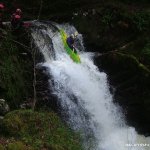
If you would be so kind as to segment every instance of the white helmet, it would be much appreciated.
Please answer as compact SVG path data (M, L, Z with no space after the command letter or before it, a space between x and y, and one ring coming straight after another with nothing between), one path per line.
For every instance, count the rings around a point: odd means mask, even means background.
M75 38L74 34L71 34L71 38L75 39L73 38Z
M17 13L22 13L21 9L19 8L17 9L16 10Z
M76 31L74 34L75 38L76 37L78 36L78 32Z

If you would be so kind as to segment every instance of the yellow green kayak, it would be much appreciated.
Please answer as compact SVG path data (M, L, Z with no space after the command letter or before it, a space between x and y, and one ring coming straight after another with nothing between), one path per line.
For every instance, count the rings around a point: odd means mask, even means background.
M77 63L81 63L80 56L73 51L68 45L66 41L67 39L67 35L64 30L61 29L60 32L61 36L64 46L64 47L69 55L73 61Z

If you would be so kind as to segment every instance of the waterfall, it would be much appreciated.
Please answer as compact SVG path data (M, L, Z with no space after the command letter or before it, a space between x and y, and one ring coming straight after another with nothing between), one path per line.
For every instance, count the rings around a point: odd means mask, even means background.
M41 53L43 54L44 60L41 64L46 67L48 72L51 76L49 80L49 85L53 92L52 94L56 95L60 104L61 108L61 112L62 116L71 128L81 134L83 140L83 144L86 150L146 150L150 149L150 139L138 134L133 127L129 127L126 123L120 107L113 103L113 97L109 89L109 85L106 73L99 71L97 67L93 62L93 54L84 51L84 46L83 42L82 35L79 34L76 44L77 50L80 55L81 59L81 64L74 63L65 50L59 33L52 25L41 23L35 23L36 28L32 30L32 35L34 43ZM68 35L76 31L74 27L67 24L62 25L57 25L57 28L63 28Z

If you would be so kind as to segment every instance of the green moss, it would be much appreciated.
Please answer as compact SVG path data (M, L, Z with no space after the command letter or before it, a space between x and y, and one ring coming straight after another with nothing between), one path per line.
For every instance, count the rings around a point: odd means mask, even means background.
M26 150L26 146L21 142L16 142L14 143L9 143L7 149L10 150Z
M54 148L51 150L58 150L56 149L63 150L82 150L79 139L80 140L79 136L73 133L69 128L65 127L63 123L60 120L55 113L49 113L41 112L41 113L30 111L32 110L26 110L24 111L18 110L7 114L4 119L3 124L4 122L4 126L11 135L17 137L27 144L31 145L36 149L40 149L43 147L49 147Z
M0 144L0 150L5 150L3 146L3 145Z
M54 145L49 145L48 148L54 150L67 150L62 147L58 145L56 145L52 144Z

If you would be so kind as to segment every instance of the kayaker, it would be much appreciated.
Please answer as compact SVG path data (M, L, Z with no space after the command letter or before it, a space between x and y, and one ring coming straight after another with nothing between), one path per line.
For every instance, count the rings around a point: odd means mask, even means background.
M77 52L74 45L76 37L77 37L77 32L74 33L76 34L71 34L67 39L67 43L69 47L73 50L73 52L77 53Z
M3 20L3 16L4 6L1 2L0 5L0 28L3 28L3 22L2 24Z
M12 28L15 30L21 29L23 25L22 19L20 15L15 14L15 15L12 16L11 21Z
M17 15L18 15L22 17L22 10L19 8L17 8L15 12L12 14L11 18L14 18L16 14Z
M19 29L23 26L22 15L22 10L19 8L17 8L15 12L15 13L12 14L11 19L11 24L13 29Z

